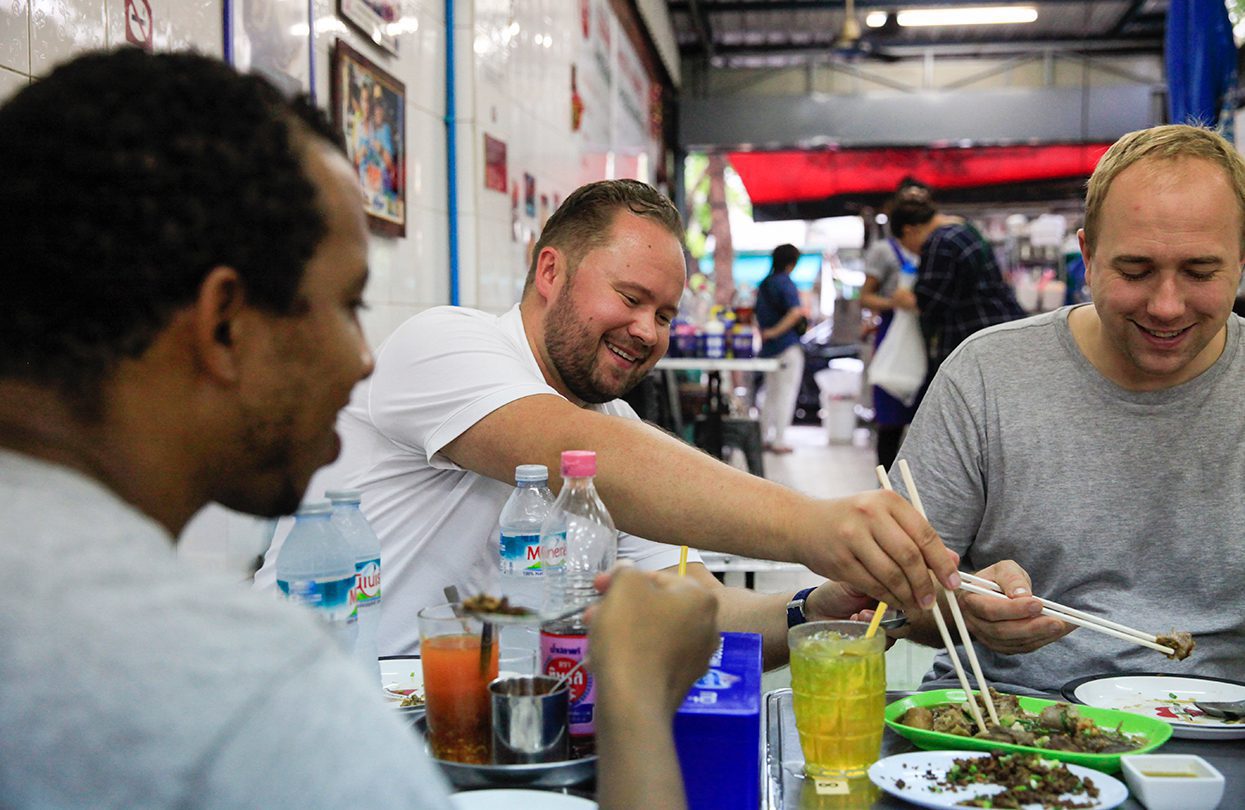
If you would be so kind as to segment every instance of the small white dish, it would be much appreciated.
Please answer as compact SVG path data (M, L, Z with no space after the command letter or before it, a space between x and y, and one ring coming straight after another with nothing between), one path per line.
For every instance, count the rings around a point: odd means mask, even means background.
M395 705L413 693L423 695L423 677L421 661L418 656L388 656L379 659L381 682L385 697Z
M450 798L452 806L458 810L595 810L598 806L596 802L575 796L547 791L516 789L484 789L486 790L465 791L452 794Z
M1136 798L1149 810L1213 810L1220 804L1225 788L1225 779L1221 773L1200 756L1184 754L1143 754L1123 756L1121 762L1124 778Z

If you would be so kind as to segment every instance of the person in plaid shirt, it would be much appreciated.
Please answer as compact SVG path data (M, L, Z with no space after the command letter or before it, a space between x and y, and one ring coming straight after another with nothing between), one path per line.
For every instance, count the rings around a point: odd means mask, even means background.
M924 208L924 224L916 226L921 239L921 260L915 288L922 329L929 347L931 377L943 360L968 336L986 327L1020 318L1026 314L1017 302L1012 289L1002 276L990 245L972 225L940 214L929 201L908 199L906 205Z

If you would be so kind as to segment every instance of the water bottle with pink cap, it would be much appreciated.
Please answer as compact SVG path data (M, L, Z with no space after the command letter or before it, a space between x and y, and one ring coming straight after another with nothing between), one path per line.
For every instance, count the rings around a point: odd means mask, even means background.
M596 453L589 451L565 451L561 458L562 488L541 529L542 569L546 587L546 610L558 610L586 604L598 598L593 582L595 575L612 567L617 557L617 529L595 489ZM547 674L559 676L574 669L587 652L587 629L580 614L569 619L544 625L541 631L541 670ZM591 752L594 729L595 687L591 675L582 666L570 676L569 723L573 756Z

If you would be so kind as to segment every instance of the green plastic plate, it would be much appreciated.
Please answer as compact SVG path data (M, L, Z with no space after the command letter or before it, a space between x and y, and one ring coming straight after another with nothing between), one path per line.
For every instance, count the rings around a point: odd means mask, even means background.
M1078 705L1076 709L1083 716L1093 720L1101 727L1143 737L1146 741L1141 747L1127 752L1107 754L1072 752L1025 746L914 728L899 723L898 719L910 708L965 703L967 699L963 689L944 689L914 694L887 705L884 715L887 726L923 750L953 750L1010 751L1042 754L1045 758L1069 762L1105 772L1119 771L1121 756L1151 752L1165 743L1172 736L1172 728L1167 722L1123 711ZM1035 714L1060 701L1019 696L1018 701L1022 709Z

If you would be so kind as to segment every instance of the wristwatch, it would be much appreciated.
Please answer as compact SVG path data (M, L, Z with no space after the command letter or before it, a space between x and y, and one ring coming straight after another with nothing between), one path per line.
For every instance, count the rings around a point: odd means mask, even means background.
M808 597L816 587L810 587L797 592L787 604L787 623L789 628L802 624L808 621L804 608ZM880 621L881 628L886 631L892 631L903 627L908 624L908 617L901 612L893 618Z
M808 620L804 610L805 604L808 597L815 589L815 587L811 587L798 591L787 604L787 623L789 628L805 623Z

